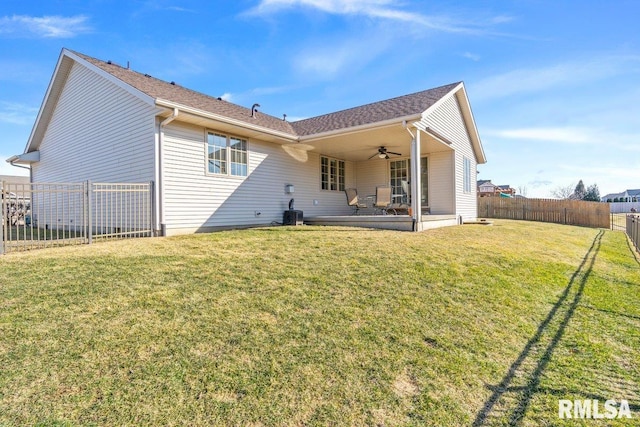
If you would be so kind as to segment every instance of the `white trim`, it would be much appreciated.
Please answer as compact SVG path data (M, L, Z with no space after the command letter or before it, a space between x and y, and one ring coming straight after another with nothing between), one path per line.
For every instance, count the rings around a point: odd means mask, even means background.
M28 152L31 147L32 142L35 134L38 128L50 96L52 92L63 62L65 49L63 49L59 57L55 68L46 91L45 95L43 99L35 121L25 147L24 152ZM67 75L72 65L69 65L68 69L65 70Z
M13 163L26 163L28 164L40 161L40 151L33 151L31 152L25 153L17 155L12 156L5 161L13 165Z
M155 102L159 106L171 108L178 108L181 112L190 114L224 123L274 136L284 139L288 141L296 142L299 140L295 135L270 129L261 126L253 125L249 123L217 114L198 109L163 99L158 98Z
M471 108L464 84L461 82L447 94L442 97L435 103L422 113L421 118L426 118L432 111L436 111L437 108L445 102L452 96L456 96L467 132L471 140L475 155L477 164L483 164L487 162L473 114Z
M398 125L402 125L403 122L413 121L421 118L421 116L415 114L410 116L400 117L372 123L334 130L298 137L300 142L310 142L330 138L338 135L343 136L367 130L371 130Z
M217 177L227 179L237 179L244 180L249 177L250 173L249 166L250 168L250 142L248 138L238 136L230 133L218 131L210 128L205 128L204 137L205 176ZM227 172L223 173L209 172L209 154L208 149L209 145L208 136L210 133L225 138L226 143L225 150L225 160L227 167ZM231 172L231 138L238 140L244 141L246 145L246 151L245 151L247 158L246 165L247 171L246 175L233 175Z
M78 63L88 68L122 89L141 100L149 105L155 105L155 99L152 97L128 84L106 71L66 49L63 49L63 54Z

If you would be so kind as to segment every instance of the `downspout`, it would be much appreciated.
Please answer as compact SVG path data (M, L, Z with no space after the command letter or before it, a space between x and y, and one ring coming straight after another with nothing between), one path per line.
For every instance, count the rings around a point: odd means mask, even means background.
M25 166L16 164L13 161L9 162L11 166L12 166L29 170L30 171L31 171L31 167L29 166Z
M27 166L19 165L14 163L15 161L16 160L12 160L8 163L12 166L29 170L29 174L30 182L33 182L33 171L30 163L29 166Z
M179 114L178 108L173 108L172 115L168 117L159 123L158 140L156 150L155 149L156 156L155 181L156 179L155 192L155 219L156 234L164 236L166 235L166 227L164 215L164 168L163 156L164 134L164 127L176 119Z

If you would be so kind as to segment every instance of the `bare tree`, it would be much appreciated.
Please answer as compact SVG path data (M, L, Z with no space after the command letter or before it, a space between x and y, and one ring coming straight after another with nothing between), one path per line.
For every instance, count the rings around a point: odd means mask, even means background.
M551 196L558 199L570 199L574 193L575 186L572 184L568 184L570 185L556 187L555 189L551 191Z
M519 187L518 185L517 193L522 196L525 197L527 196L528 190L527 186L520 185Z

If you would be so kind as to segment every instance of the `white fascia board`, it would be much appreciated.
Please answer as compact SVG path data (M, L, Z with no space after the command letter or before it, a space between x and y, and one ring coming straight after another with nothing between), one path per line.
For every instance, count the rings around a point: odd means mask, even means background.
M17 155L12 156L5 161L11 164L16 163L24 163L28 164L40 161L40 151L33 151L31 152L25 153Z
M449 99L449 97L456 93L459 89L464 87L463 83L461 82L447 94L443 96L426 110L421 114L423 118L427 116L433 111L435 111L438 107Z
M258 132L278 137L293 142L298 142L298 137L292 134L286 133L255 125L239 120L187 106L163 99L156 99L156 105L163 107L174 109L177 109L182 112L225 123Z
M487 162L485 153L481 143L479 133L475 121L464 85L461 82L460 93L462 95L457 95L458 101L461 106L463 114L465 117L465 122L467 122L468 130L477 151L478 159L477 164L483 164Z
M23 152L29 152L36 132L39 126L45 109L48 101L52 93L57 78L60 78L59 74L61 70L65 54L66 49L63 49L60 54L55 68L46 91L39 110L35 121Z
M390 119L382 121L340 129L328 131L320 133L303 136L299 138L300 142L309 142L334 137L340 135L347 135L368 130L373 130L381 128L393 126L403 122L408 122L420 119L420 115L414 115Z
M483 164L487 162L485 154L482 146L477 128L463 82L461 82L446 95L444 96L425 111L421 117L426 118L430 113L436 109L443 103L452 96L456 96L464 119L466 128L473 145L474 151L476 155L478 164Z
M89 69L134 96L138 98L149 105L155 105L155 98L154 98L139 90L133 87L91 63L76 55L66 49L63 49L63 54Z
M58 84L62 84L58 79L66 79L69 71L73 67L67 60L71 60L82 65L146 103L150 105L154 105L155 99L127 84L68 50L64 47L61 52L37 116L28 140L24 150L25 154L33 148L34 139L41 125L43 125L42 120L45 113L49 113L53 114L53 112L48 110L55 108L55 103L49 104L50 98L59 96L63 86L57 87ZM59 91L54 93L55 90Z

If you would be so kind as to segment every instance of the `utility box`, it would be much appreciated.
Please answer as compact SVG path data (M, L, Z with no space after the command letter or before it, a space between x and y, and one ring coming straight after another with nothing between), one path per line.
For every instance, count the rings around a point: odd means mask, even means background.
M285 210L283 216L283 225L303 225L303 211L297 210Z

